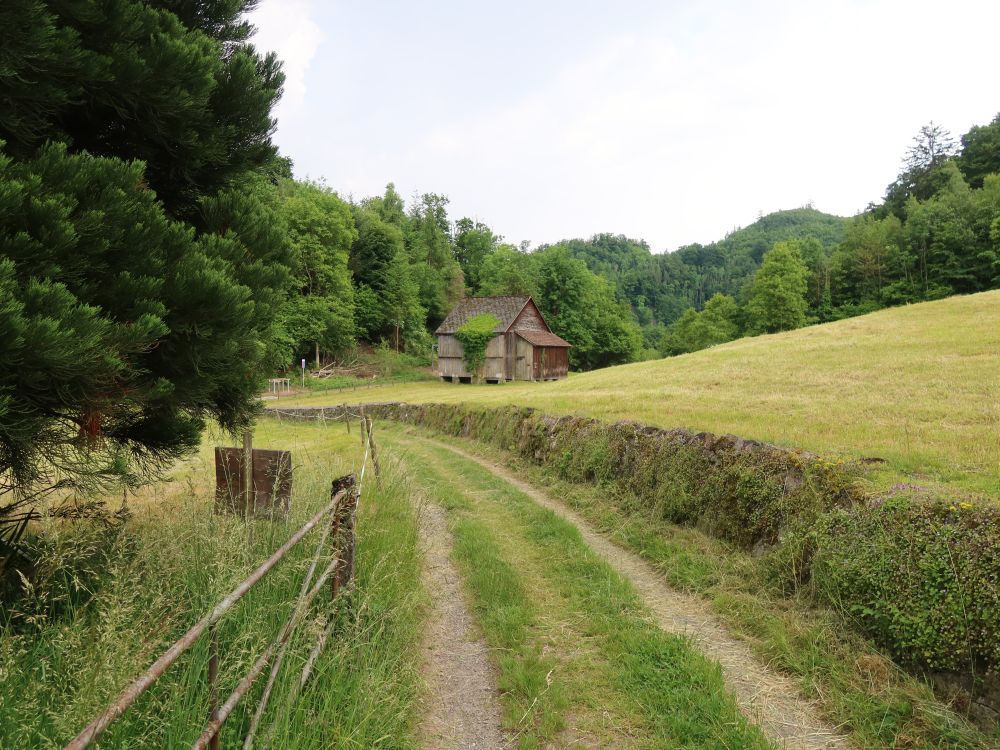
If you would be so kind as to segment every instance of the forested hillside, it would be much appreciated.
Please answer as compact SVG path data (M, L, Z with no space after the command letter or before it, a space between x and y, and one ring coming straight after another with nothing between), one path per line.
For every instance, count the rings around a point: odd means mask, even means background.
M698 310L687 309L660 341L665 355L689 352L746 335L794 329L810 323L836 320L892 306L993 289L1000 286L1000 146L1000 114L989 125L972 127L957 146L946 131L932 123L921 128L906 154L902 174L887 188L885 200L844 223L841 237L816 225L796 237L784 237L760 258L760 268L737 290L719 291Z
M739 298L759 267L764 254L780 241L809 238L817 239L825 250L831 248L841 241L848 220L823 213L810 207L773 213L762 217L748 227L735 230L720 241L708 245L692 244L669 253L654 254L645 242L620 235L602 234L587 240L570 240L562 243L573 255L585 261L589 269L613 282L619 299L626 300L642 326L647 346L655 349L661 341L666 327L677 320L689 309L701 309L716 293Z

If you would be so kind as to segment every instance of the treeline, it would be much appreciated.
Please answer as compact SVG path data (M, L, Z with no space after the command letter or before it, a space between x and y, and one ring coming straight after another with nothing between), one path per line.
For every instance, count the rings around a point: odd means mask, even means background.
M794 329L812 323L833 321L890 306L1000 287L1000 127L1000 115L988 125L973 127L956 145L945 131L932 124L921 129L906 155L902 174L887 188L885 201L850 219L827 215L809 207L773 213L713 244L685 246L672 253L654 254L644 241L611 234L564 241L532 250L507 244L485 224L464 218L450 225L446 211L447 199L436 195L416 196L408 213L391 184L383 197L368 199L353 208L358 228L378 222L399 231L383 241L381 253L350 249L358 307L356 335L371 340L388 337L420 352L428 349L424 331L433 329L460 295L531 294L556 332L574 344L570 362L577 370L694 351L743 336Z
M841 319L887 307L1000 287L1000 114L989 125L974 127L956 144L945 130L932 124L922 128L905 156L903 173L887 188L885 200L851 219L842 219L807 208L774 213L710 246L691 245L663 255L652 255L646 243L608 234L564 243L591 268L614 283L618 299L626 301L643 328L646 348L656 346L663 356L690 352L740 337Z
M277 186L292 251L294 287L278 319L284 360L304 355L316 360L346 352L359 340L386 345L420 355L430 354L433 332L458 300L466 295L532 295L554 330L574 344L571 356L573 367L587 369L634 360L642 348L641 330L626 300L616 299L614 286L562 246L546 247L530 253L506 243L485 224L465 218L452 222L447 215L448 198L430 193L415 195L408 207L391 183L382 195L349 204L323 185L283 180Z
M576 369L589 369L670 354L670 325L688 319L717 295L742 299L762 261L778 240L810 237L800 252L815 261L842 239L847 220L804 208L771 215L711 246L688 246L670 254L653 254L646 243L607 233L587 240L569 240L531 250L507 243L485 223L465 218L452 222L447 213L448 198L434 194L414 195L407 205L391 183L383 195L348 203L322 185L287 182L281 191L315 203L315 219L332 223L328 230L287 217L297 244L307 235L316 249L311 257L340 280L317 293L308 283L317 272L299 265L300 295L290 297L284 321L286 358L335 356L361 339L425 356L433 343L430 334L462 295L532 295L555 332L572 342L571 365ZM726 310L727 323L710 334L699 333L700 340L713 343L735 337L748 328L734 300L715 300L710 310Z

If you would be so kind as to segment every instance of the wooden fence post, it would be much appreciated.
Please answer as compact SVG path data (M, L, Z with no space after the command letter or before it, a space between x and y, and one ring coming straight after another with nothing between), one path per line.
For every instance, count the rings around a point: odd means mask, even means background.
M377 446L373 437L373 428L370 416L366 421L366 429L375 476L376 482L380 482L380 467L377 452Z
M243 438L243 468L244 490L244 505L245 517L249 519L255 510L254 505L253 466L253 434L251 429L247 429L244 433Z
M219 716L218 693L219 649L217 630L217 625L213 624L210 628L208 675L209 691L209 707L208 722L218 721ZM220 726L220 731L215 734L210 741L210 750L219 750L220 746L219 735L222 731Z

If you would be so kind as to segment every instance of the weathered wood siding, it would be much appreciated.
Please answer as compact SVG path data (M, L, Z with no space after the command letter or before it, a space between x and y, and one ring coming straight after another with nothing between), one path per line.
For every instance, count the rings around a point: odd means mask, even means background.
M486 357L482 372L482 378L489 380L503 380L507 379L505 372L505 348L503 335L496 335L488 344L486 348Z
M453 335L438 335L438 349L439 357L446 358L451 358L456 357L461 358L463 354L463 347L460 341Z
M568 376L568 349L561 347L534 347L535 351L536 373L536 379L546 380L562 378Z
M509 380L515 380L516 347L517 336L512 332L504 333L505 353L505 372Z
M438 371L440 376L445 377L468 377L469 373L466 372L464 362L461 358L447 358L439 357L438 364Z
M462 357L463 349L461 342L453 335L438 335L438 372L441 377L468 377Z
M443 377L471 377L463 359L464 349L461 343L455 336L442 334L438 338L438 374ZM505 341L503 335L497 335L488 344L486 350L486 357L482 371L482 376L486 379L509 379L506 374L505 364L506 358Z
M519 337L516 337L515 356L514 379L519 380L533 380L533 347L530 343Z
M511 331L522 330L531 330L546 331L550 330L533 302L529 302L515 319L510 328Z

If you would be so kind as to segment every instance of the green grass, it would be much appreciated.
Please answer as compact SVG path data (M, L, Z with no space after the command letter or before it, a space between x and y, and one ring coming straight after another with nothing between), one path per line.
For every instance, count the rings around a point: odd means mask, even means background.
M351 390L379 385L396 385L424 381L432 381L436 379L429 370L429 359L395 351L385 347L364 347L357 351L351 365L357 374L339 374L324 378L311 377L308 373L303 381L298 370L289 373L292 388L297 390L300 397L303 383L306 391L313 393L321 393L331 391Z
M453 555L474 598L474 613L491 649L498 655L499 686L504 696L503 704L505 727L518 735L521 748L535 748L562 728L563 692L560 684L552 690L547 677L554 666L552 656L543 656L543 645L534 633L539 617L520 575L508 561L492 531L474 513L469 497L453 484L442 480L432 463L407 451L405 459L406 469L432 498L449 512L449 526L454 538ZM383 441L383 445L396 447L395 443Z
M793 599L774 589L767 563L693 529L679 527L656 518L626 497L617 497L603 487L563 482L551 468L539 467L475 441L436 436L438 440L502 463L567 504L616 543L643 556L674 588L703 596L732 633L746 640L765 662L799 680L803 694L815 699L832 724L842 726L860 748L958 748L983 750L995 747L1000 735L989 738L939 702L927 685L897 668L893 663L830 611L817 608L806 594Z
M540 747L550 742L569 744L578 739L587 746L650 748L767 748L772 747L738 710L732 697L725 691L720 670L682 638L665 633L654 625L634 589L584 543L576 528L473 462L406 435L397 428L385 427L382 442L399 452L419 483L448 509L455 541L454 556L473 597L475 614L489 645L499 654L498 665L508 727L516 731L522 748Z
M324 378L306 377L304 381L306 390L310 392L320 393L330 391L335 391L370 386L379 381L374 380L370 378L365 378L343 375L337 375Z
M609 420L630 419L654 425L733 434L815 452L834 458L881 458L887 463L870 471L872 482L880 488L900 481L1000 496L1000 290L880 311L873 314L781 334L749 338L680 357L608 368L552 383L514 383L501 386L415 383L366 390L364 401L459 402L532 406L554 414L577 414ZM287 404L318 405L358 401L357 395L346 392L282 400Z
M133 502L135 516L119 534L82 524L51 523L34 531L33 542L42 556L34 592L4 609L0 621L0 747L61 748L158 654L288 537L304 520L329 501L329 479L346 473L361 460L358 435L312 425L290 426L268 421L258 427L255 446L291 449L295 468L292 516L288 524L244 521L212 514L211 442L176 471L174 482L152 487ZM359 519L357 589L332 609L327 594L321 594L305 627L295 636L264 724L277 746L291 748L414 748L413 713L419 681L419 644L426 602L419 582L420 558L414 513L404 487L390 470L381 488L367 484ZM156 748L189 746L206 720L207 639L203 639L105 733L101 748ZM221 692L226 696L288 616L316 542L315 531L243 600L220 624ZM317 632L329 617L336 618L335 634L319 662L312 682L294 706L284 701ZM235 746L245 730L263 679L224 727L223 746Z

